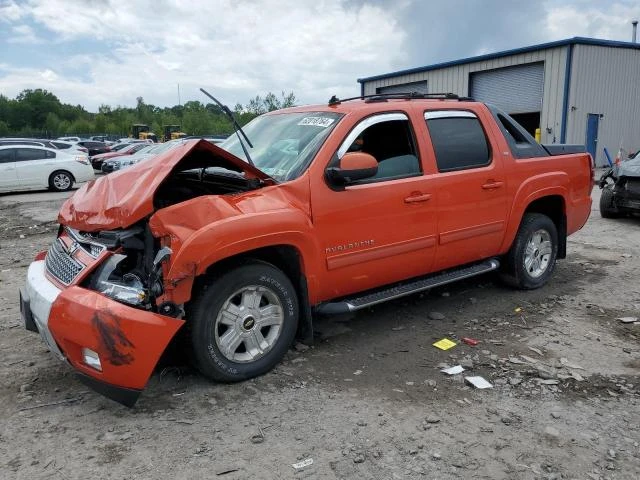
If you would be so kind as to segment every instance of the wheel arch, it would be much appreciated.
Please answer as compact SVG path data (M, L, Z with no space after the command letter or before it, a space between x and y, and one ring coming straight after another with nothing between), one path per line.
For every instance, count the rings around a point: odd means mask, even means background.
M276 244L250 250L220 259L207 267L203 273L195 277L191 290L191 299L195 294L209 278L214 277L241 265L254 262L260 262L268 264L280 270L287 276L294 286L298 297L299 319L297 337L306 343L312 343L313 333L312 319L308 288L302 253L297 247L289 244Z
M539 213L548 216L555 224L558 234L558 254L557 258L566 258L567 230L567 210L566 197L567 193L565 187L552 187L531 193L525 200L513 202L520 207L512 211L501 250L504 254L510 249L516 237L519 228L526 213Z

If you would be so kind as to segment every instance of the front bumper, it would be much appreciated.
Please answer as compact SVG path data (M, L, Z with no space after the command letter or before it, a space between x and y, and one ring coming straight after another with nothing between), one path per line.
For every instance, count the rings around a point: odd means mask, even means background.
M36 261L29 266L26 287L21 290L21 308L26 328L34 323L41 336L53 353L70 364L80 375L80 379L99 393L128 406L133 406L148 380L165 348L185 321L130 307L110 299L99 293L75 285L61 290L46 278L44 261ZM82 349L89 349L98 354L100 361L100 370L90 366L85 362Z

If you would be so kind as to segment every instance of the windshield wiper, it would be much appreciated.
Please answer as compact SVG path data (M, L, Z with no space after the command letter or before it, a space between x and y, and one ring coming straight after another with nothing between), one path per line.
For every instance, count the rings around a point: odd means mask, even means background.
M234 115L228 107L220 102L214 97L202 88L199 90L212 100L220 107L222 111L231 121L233 125L235 133L238 137L240 143L248 162L251 166L255 166L245 145L241 137L240 132L246 141L250 148L254 148L252 144L243 130L236 120Z

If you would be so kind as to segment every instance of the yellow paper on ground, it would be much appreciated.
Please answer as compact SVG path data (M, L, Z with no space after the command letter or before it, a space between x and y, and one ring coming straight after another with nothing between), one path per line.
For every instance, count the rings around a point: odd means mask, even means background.
M447 350L457 345L456 344L456 343L446 338L444 338L434 343L433 346L442 350Z

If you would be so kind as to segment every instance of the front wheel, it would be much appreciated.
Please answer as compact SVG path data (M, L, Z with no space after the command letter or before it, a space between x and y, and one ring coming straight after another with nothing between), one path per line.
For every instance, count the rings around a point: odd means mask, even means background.
M505 267L502 277L505 282L512 286L522 289L535 289L543 286L551 276L555 267L558 249L558 235L556 226L550 218L545 215L537 213L529 213L524 216L512 246L506 257Z
M295 289L286 275L271 265L257 262L238 267L205 284L189 309L187 319L191 322L190 337L194 363L205 376L217 381L234 382L254 377L267 372L280 362L294 339L298 323L298 303Z
M613 188L609 186L605 186L602 190L600 199L599 206L600 213L602 218L615 218L620 217L620 213L615 205L614 200Z

